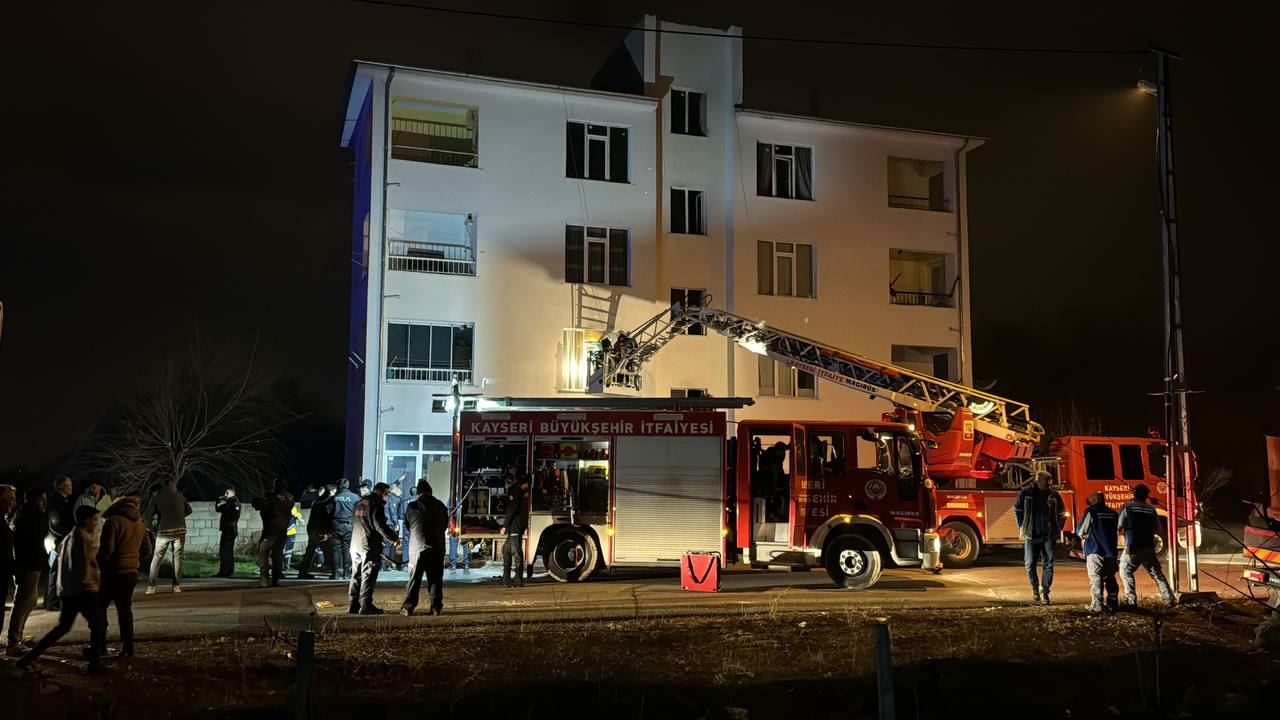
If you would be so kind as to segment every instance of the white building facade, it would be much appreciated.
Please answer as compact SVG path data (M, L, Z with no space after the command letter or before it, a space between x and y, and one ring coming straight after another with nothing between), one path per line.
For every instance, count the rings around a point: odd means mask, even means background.
M349 363L346 473L380 482L421 476L447 483L451 418L441 402L456 377L466 392L492 397L570 397L585 393L587 351L605 332L632 329L675 303L711 296L710 304L846 350L970 383L965 160L981 139L773 114L741 108L743 73L740 31L733 27L714 38L652 31L693 29L650 18L626 39L621 67L631 93L569 88L357 62L342 141L355 152L351 336ZM738 417L797 419L874 418L888 406L765 360L714 334L676 338L645 368L644 395L664 397L702 394L756 398Z

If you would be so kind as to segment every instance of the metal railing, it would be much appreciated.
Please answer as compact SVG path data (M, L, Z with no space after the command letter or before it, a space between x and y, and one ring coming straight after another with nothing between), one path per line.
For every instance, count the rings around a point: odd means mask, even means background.
M953 307L952 297L950 293L923 292L898 290L891 285L889 289L892 304L914 306L939 307Z
M941 202L936 207L929 196L898 195L898 194L888 194L888 203L890 207L929 210L945 210Z
M469 245L465 245L393 239L388 241L388 270L429 273L473 276L477 273L474 253Z
M478 157L475 129L466 125L392 117L391 158L465 167L478 167Z
M425 368L395 367L386 367L386 379L418 382L451 383L456 376L460 384L471 384L472 378L472 369L447 369Z

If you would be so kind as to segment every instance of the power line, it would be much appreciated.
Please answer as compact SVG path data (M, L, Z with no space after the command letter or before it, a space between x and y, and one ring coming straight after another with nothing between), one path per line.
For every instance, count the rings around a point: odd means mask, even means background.
M1146 55L1150 51L1146 49L1056 48L1030 47L1009 47L956 45L881 41L860 41L823 38L758 35L729 35L707 31L644 28L607 23L528 16L473 10L468 10L416 4L397 0L348 0L353 3L491 19L622 31L641 30L663 34L776 42L819 45L879 48L1027 54L1127 55Z

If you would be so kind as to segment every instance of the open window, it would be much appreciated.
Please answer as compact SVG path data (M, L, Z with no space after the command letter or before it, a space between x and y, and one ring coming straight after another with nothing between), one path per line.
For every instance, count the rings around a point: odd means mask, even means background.
M942 161L889 157L887 182L888 186L888 207L938 211L950 211L946 182L946 163Z
M844 475L846 471L846 451L845 442L846 434L842 431L827 431L809 431L809 463L808 472L810 478L831 477L839 477Z
M400 96L392 98L391 111L391 158L396 159L473 168L478 167L478 107Z
M753 500L762 500L764 505L764 522L775 523L785 523L790 521L790 499L793 462L791 444L792 438L789 426L775 429L761 429L751 434L750 456L751 460L751 492Z

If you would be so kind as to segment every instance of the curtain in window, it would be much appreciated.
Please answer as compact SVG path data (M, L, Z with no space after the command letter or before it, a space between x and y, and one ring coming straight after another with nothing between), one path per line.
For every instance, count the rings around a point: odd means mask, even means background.
M681 189L672 188L671 193L671 200L670 204L671 212L671 231L674 233L685 233L688 229L686 224L687 220L686 211L687 207L686 198L686 192Z
M757 193L761 196L773 196L772 176L773 168L773 149L771 144L757 143Z
M793 378L794 371L789 366L779 363L777 363L777 382L776 391L779 396L795 396Z
M774 362L768 357L762 355L758 357L758 394L762 396L771 396L775 394L774 375Z
M771 242L759 241L757 245L758 249L757 267L758 285L758 295L772 295L774 290L774 277L773 246Z
M582 123L570 122L566 126L566 176L572 178L584 178L585 127Z
M611 127L609 131L609 159L610 163L609 180L613 182L627 183L629 179L629 167L628 163L629 151L629 133L626 127Z
M809 298L815 297L813 285L814 276L813 271L813 246L806 244L796 244L796 296Z
M621 229L610 229L609 234L609 277L608 281L609 285L625 286L629 285L629 252L628 231Z
M795 157L797 163L795 197L807 200L813 200L813 173L812 148L795 147Z
M566 226L565 259L565 281L569 283L584 283L584 228L580 226Z

